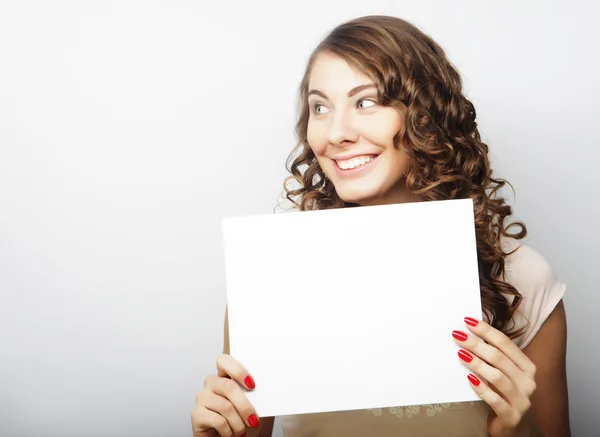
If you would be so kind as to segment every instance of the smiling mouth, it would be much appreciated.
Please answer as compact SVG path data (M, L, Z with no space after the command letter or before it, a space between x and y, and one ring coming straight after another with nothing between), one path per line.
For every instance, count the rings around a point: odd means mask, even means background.
M370 163L374 161L380 155L363 155L344 160L334 160L338 168L343 171L355 170L366 166Z

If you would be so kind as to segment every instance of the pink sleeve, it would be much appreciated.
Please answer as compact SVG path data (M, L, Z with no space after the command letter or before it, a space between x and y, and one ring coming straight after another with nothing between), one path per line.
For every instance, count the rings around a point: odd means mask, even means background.
M507 280L514 285L523 296L522 301L515 315L515 320L517 327L525 326L526 330L522 336L514 341L522 350L531 342L545 321L560 301L565 293L566 285L557 280L551 267L545 258L527 245L522 245L519 249L507 259L506 269L507 273Z

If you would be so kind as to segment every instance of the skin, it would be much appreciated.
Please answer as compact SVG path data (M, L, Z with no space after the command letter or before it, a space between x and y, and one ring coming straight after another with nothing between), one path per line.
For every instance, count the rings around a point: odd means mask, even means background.
M416 201L405 188L405 175L409 162L404 152L407 145L394 148L393 139L401 127L403 110L380 106L371 80L354 69L342 59L328 53L321 53L316 60L310 75L308 101L311 111L308 127L308 142L325 174L333 183L338 194L343 200L365 206ZM566 375L566 319L564 306L561 300L526 349L520 350L506 335L480 320L475 326L456 327L463 334L453 340L472 358L468 362L461 360L478 382L465 381L492 409L487 423L490 437L526 437L531 436L570 437ZM252 428L249 417L256 412L244 394L251 389L245 382L249 372L229 354L228 322L225 314L224 352L217 360L217 374L207 377L203 389L198 393L196 406L192 413L192 428L196 437L236 436L271 437L274 418L260 418L259 428ZM336 157L356 154L376 155L377 159L362 171L345 173L338 171Z
M377 90L371 80L350 67L343 59L325 52L318 55L310 75L308 103L310 108L307 136L308 142L321 168L334 185L339 196L345 201L359 204L363 206L409 202L417 200L405 188L405 173L409 166L409 160L405 152L405 146L399 150L394 147L393 138L402 126L403 121L401 113L394 108L377 105ZM377 154L377 159L369 167L359 173L340 175L337 169L336 158L355 154Z

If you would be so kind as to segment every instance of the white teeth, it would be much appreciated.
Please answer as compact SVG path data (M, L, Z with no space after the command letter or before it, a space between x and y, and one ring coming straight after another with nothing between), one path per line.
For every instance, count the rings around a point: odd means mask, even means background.
M348 160L340 161L336 161L340 168L345 170L349 169L353 169L359 166L365 165L367 163L371 162L374 158L371 156L362 156L356 157Z

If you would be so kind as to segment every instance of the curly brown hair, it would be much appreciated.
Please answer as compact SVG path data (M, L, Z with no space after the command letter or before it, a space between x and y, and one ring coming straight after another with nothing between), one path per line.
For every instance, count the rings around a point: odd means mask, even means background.
M512 214L512 209L498 191L508 182L493 177L488 156L488 146L481 141L477 125L474 105L463 95L461 77L438 44L413 25L396 17L382 16L367 16L348 21L333 29L317 47L309 58L304 76L299 88L299 116L296 126L297 144L287 160L286 167L291 174L284 182L285 197L300 211L357 206L343 201L337 194L332 182L326 177L308 143L307 132L310 111L307 103L308 83L315 58L322 52L329 52L342 58L359 71L373 80L377 88L379 104L401 110L405 122L394 138L394 146L408 154L411 164L405 178L407 188L419 200L424 201L469 198L473 199L481 292L483 312L492 326L515 338L522 334L524 328L516 329L511 318L521 302L521 295L516 288L505 281L504 271L506 254L501 245L501 237L524 238L527 233L525 225L519 221L505 225L506 218ZM520 229L511 235L509 229L514 226ZM295 182L296 187L288 187L289 182ZM513 295L512 303L506 298Z

